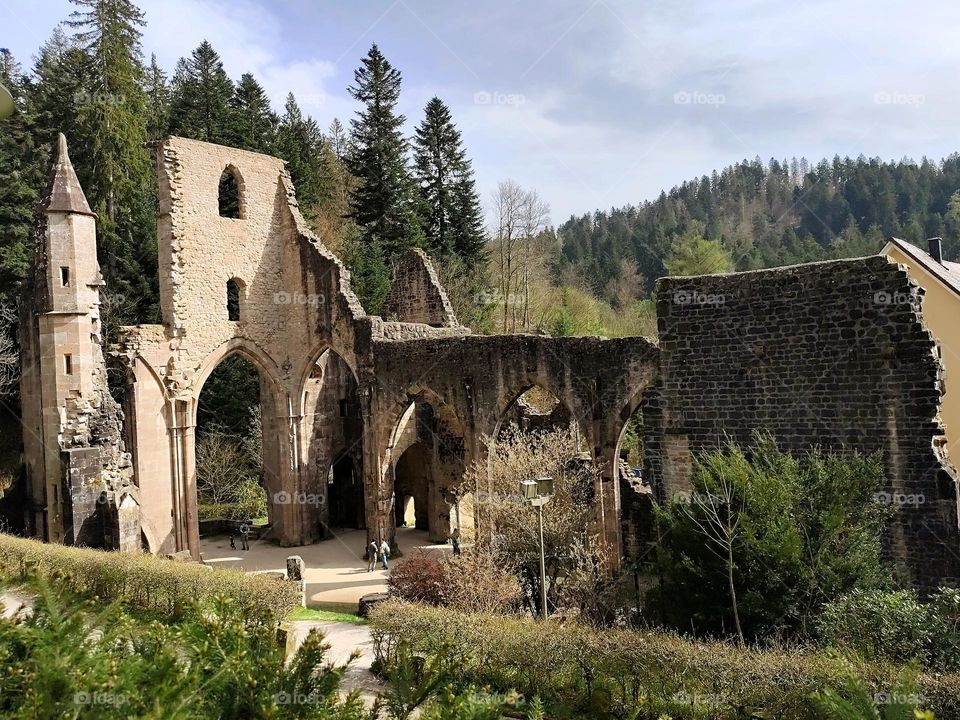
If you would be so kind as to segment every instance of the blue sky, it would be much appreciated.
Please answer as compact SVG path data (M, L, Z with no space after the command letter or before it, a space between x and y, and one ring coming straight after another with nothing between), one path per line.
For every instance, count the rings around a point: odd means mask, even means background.
M360 59L374 41L405 77L401 105L411 132L427 100L436 94L447 102L462 130L486 205L497 181L509 178L537 190L551 205L555 224L577 213L655 198L663 189L744 158L806 156L812 160L839 154L938 159L960 149L960 2L832 2L561 0L316 0L140 0L148 21L143 47L169 71L205 37L215 45L232 77L251 70L264 84L279 110L289 89L324 127L335 116L346 122L356 108L345 92ZM72 6L65 0L0 0L0 46L10 48L24 66Z

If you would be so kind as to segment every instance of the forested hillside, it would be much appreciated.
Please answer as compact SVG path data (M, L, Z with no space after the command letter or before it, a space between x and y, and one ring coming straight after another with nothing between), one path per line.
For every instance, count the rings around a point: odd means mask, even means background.
M811 261L876 253L891 234L922 244L926 237L943 236L945 256L955 260L960 251L960 156L954 155L940 162L903 160L895 163L863 158L838 158L811 166L805 159L786 161L745 161L662 193L655 201L571 218L559 227L558 278L582 278L594 293L612 303L618 303L623 277L637 278L648 293L659 276L731 269L745 270Z

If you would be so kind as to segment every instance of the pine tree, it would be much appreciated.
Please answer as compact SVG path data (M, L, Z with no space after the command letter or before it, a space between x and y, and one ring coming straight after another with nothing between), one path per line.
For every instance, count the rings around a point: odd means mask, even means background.
M234 115L231 143L233 146L258 152L268 153L272 152L275 141L274 137L278 121L275 113L271 110L269 98L263 88L250 73L244 73L236 87L231 103Z
M119 319L130 322L155 313L157 292L155 286L156 250L151 167L145 145L148 116L140 40L144 14L130 0L70 0L81 9L73 12L67 25L77 30L76 38L90 60L86 96L80 106L81 141L89 153L84 188L89 202L99 217L98 236L101 264L114 292L125 293L128 307L135 308L132 316Z
M419 187L423 217L422 224L428 249L440 259L456 252L468 267L485 264L487 260L486 245L482 212L472 173L471 163L467 158L460 133L453 122L449 109L439 98L435 97L426 104L424 121L417 127L414 143L414 171Z
M38 198L38 189L43 185L43 176L39 169L31 132L31 121L25 95L27 82L18 63L8 51L0 51L0 81L12 94L16 108L12 116L4 120L0 134L0 304L12 304L16 302L21 282L27 272L34 228L34 211Z
M322 155L323 136L317 124L310 116L305 118L293 94L289 93L287 97L284 114L281 119L277 135L277 153L286 162L297 193L297 198L301 209L307 219L311 220L316 216L324 193L323 182Z
M351 122L351 150L348 166L358 182L351 199L351 216L359 226L364 244L370 247L372 255L380 254L388 264L408 247L422 244L422 236L415 212L415 189L406 161L407 143L401 131L405 118L396 112L402 77L374 44L354 74L355 82L348 90L353 98L365 105ZM374 306L373 313L377 308L377 299L370 297L366 300Z
M329 128L327 137L331 150L340 162L345 162L349 148L349 139L345 129L338 118L334 118Z
M173 82L171 109L171 133L193 139L222 144L229 144L233 125L233 114L230 103L234 95L233 83L225 72L221 59L210 43L205 40L191 53L191 58L182 58L178 61Z
M147 73L145 88L148 100L147 105L147 120L146 133L148 141L155 141L167 135L170 119L170 90L166 75L157 63L155 54L153 54Z

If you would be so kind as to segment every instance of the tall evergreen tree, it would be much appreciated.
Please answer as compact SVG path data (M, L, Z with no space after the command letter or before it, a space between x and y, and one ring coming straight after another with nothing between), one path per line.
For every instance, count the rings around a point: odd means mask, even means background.
M194 139L221 144L230 144L233 125L233 116L231 101L234 95L233 83L225 72L221 59L209 41L204 40L191 54L190 58L182 58L178 61L173 82L171 109L171 133Z
M166 75L158 64L154 53L146 75L145 90L147 94L147 120L146 133L148 141L155 141L167 135L170 119L170 90Z
M148 117L140 39L145 22L143 13L129 0L70 0L81 9L73 12L67 24L78 31L76 37L90 61L86 94L80 105L80 118L83 131L81 140L89 151L89 164L86 169L85 194L99 217L98 238L105 275L111 281L113 290L127 295L125 306L131 308L132 315L121 320L132 321L154 315L157 294L155 284L156 250L151 168L145 144Z
M349 144L349 139L344 127L338 118L334 118L330 125L327 136L331 150L340 161L345 161L347 156Z
M231 144L239 148L266 153L272 152L275 142L275 134L278 121L276 114L271 110L269 99L264 89L250 73L244 73L237 85L231 103L234 115Z
M453 122L449 109L439 98L435 97L427 103L424 119L416 130L414 145L414 172L419 188L423 216L422 222L427 248L441 259L455 252L467 265L482 264L486 261L486 240L483 228L483 217L470 163L463 145L461 134Z
M396 112L401 83L401 75L382 54L375 44L354 74L355 82L348 90L353 98L364 104L351 122L352 151L347 164L358 183L351 200L351 215L360 227L364 241L369 244L376 243L382 249L385 260L389 262L406 248L421 244L422 238L415 213L415 199L413 183L407 163L407 142L401 130L406 117Z
M287 96L284 113L281 119L277 135L277 151L280 157L286 161L297 192L297 198L304 215L311 220L316 216L324 192L323 183L322 155L323 137L318 125L312 118L304 116L293 94Z
M16 301L21 283L28 267L34 229L34 209L38 199L38 190L44 181L36 157L29 113L25 97L28 84L20 66L9 52L0 50L0 81L13 95L15 106L14 114L5 120L0 135L0 303L11 304Z

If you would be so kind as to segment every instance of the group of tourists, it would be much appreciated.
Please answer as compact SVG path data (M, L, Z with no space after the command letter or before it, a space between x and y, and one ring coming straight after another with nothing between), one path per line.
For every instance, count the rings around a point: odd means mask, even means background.
M367 550L368 558L368 572L373 571L379 559L382 564L382 570L389 570L388 561L390 554L390 544L385 540L378 544L376 540L371 540Z

